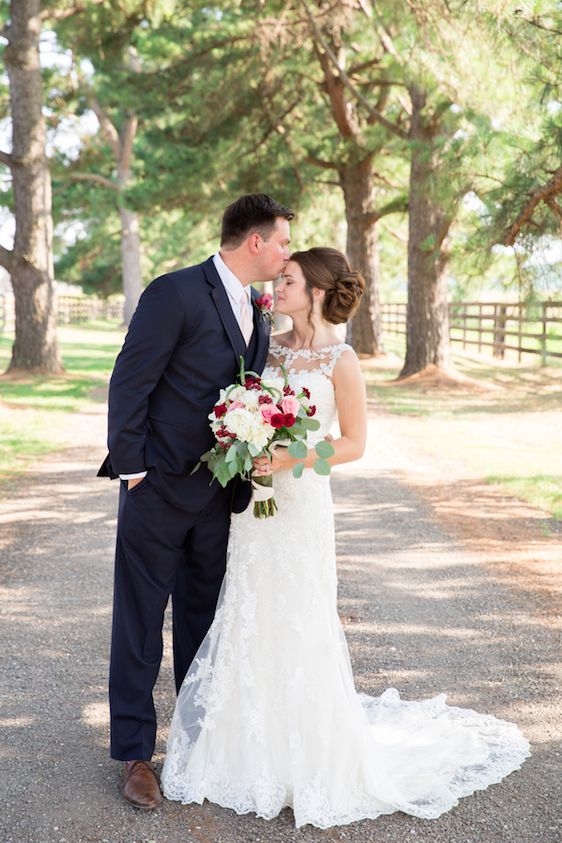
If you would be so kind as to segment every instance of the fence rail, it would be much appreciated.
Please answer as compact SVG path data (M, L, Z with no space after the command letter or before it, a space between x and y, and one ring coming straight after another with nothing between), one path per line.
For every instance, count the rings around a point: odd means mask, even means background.
M546 365L549 358L562 358L562 301L542 301L533 303L477 302L454 302L449 304L449 329L451 342L462 343L464 349L468 346L476 346L479 352L490 347L495 357L503 359L507 350L516 352L520 362L523 354L540 355L542 364ZM381 306L381 316L383 332L406 336L406 323L407 305L403 303L389 303Z
M58 296L58 324L64 324L77 323L95 320L123 320L123 301L118 299L110 300L87 296L82 297Z
M123 321L123 299L103 299L93 296L57 296L58 312L58 324L74 324L96 320ZM12 294L0 293L0 334L12 330L14 323L14 299Z
M468 346L476 347L480 351L491 348L494 356L504 359L506 351L516 352L520 362L523 354L540 355L543 366L552 358L562 359L562 301L545 301L529 303L481 302L450 302L449 309L450 341L462 344L464 350ZM58 324L73 324L95 320L123 320L123 299L106 300L91 296L58 296ZM403 303L389 303L381 305L381 316L383 332L399 335L406 335L407 304ZM14 319L13 296L9 294L0 294L0 334L12 328Z

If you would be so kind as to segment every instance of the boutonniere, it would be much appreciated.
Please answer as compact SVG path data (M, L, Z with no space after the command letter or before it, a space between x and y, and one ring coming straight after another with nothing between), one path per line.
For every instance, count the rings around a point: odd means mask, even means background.
M263 318L267 320L270 325L271 325L273 318L273 296L268 293L263 293L255 302Z

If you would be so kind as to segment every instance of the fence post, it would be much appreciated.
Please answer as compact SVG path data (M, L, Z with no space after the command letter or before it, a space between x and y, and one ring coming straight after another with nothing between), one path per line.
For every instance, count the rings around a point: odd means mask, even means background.
M506 305L500 304L494 306L494 309L493 356L503 359L505 355L505 330L507 309Z
M547 315L546 302L541 302L542 310L542 329L540 342L541 344L541 365L546 367L547 363Z

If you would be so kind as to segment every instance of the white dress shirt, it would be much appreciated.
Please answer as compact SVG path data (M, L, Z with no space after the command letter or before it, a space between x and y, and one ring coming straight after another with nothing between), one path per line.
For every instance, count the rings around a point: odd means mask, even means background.
M218 252L213 257L213 261L228 296L229 301L247 346L249 344L253 331L253 314L250 285L244 286L234 274L226 265ZM124 480L144 478L148 471L141 471L136 473L119 475L120 479Z
M251 289L249 285L244 286L236 276L226 265L222 259L219 252L213 256L213 261L228 296L231 306L247 345L249 344L253 331L253 312L251 298Z

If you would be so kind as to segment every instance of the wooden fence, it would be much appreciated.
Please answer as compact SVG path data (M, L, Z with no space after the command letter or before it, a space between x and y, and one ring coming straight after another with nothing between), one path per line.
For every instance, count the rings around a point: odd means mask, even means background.
M112 321L123 321L123 307L124 303L122 299L103 299L92 296L57 296L58 310L58 324L73 324L95 320ZM0 294L0 334L13 330L14 322L14 300L12 294Z
M543 301L534 303L476 302L454 302L449 304L450 341L462 344L464 350L468 346L477 347L478 352L491 347L494 356L503 359L507 350L516 352L520 362L523 354L540 355L542 364L546 365L549 358L562 358L562 302ZM381 313L383 332L405 336L407 304L403 303L382 304Z

